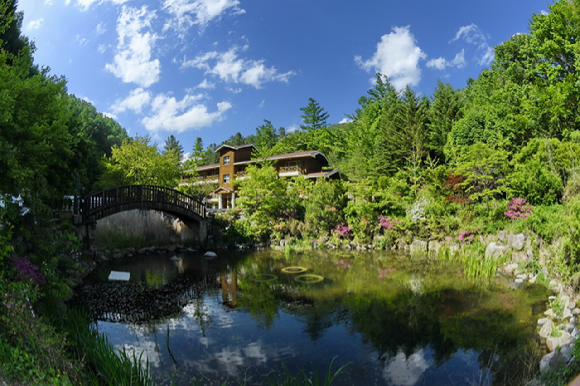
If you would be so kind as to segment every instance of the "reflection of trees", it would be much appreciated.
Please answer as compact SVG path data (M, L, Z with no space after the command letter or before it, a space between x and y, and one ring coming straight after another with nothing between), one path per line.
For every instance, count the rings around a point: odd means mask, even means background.
M181 313L184 306L196 299L203 299L203 294L209 289L216 289L220 288L215 272L193 273L189 275L180 275L173 280L157 286L150 286L143 282L109 282L93 284L87 284L81 287L77 293L77 300L88 307L94 319L113 322L140 323L156 320Z

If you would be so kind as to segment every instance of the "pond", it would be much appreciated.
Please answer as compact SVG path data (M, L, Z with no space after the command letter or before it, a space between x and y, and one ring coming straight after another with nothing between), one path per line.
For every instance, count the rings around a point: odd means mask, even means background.
M276 251L246 252L218 251L218 258L209 259L196 252L169 254L146 255L102 264L78 291L76 299L89 307L100 332L105 332L114 347L143 352L142 361L148 359L158 384L171 384L170 377L178 384L189 384L196 378L207 385L263 384L272 370L280 374L286 366L291 372L325 373L334 359L333 371L348 363L333 385L483 385L516 383L539 350L536 332L537 318L545 310L548 294L544 286L531 284L515 290L511 278L498 276L477 280L466 277L459 265L421 256L411 256L382 251L352 253L317 251L287 255ZM107 281L111 270L130 272L130 282Z

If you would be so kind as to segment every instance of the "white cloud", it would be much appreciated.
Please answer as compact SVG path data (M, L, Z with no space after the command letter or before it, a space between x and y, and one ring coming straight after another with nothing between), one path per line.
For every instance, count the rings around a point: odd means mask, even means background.
M41 25L44 20L43 18L39 18L39 19L28 22L27 29L32 30L40 28Z
M168 29L173 29L182 37L189 28L194 25L199 25L201 29L205 28L209 22L220 17L228 10L234 15L246 13L244 9L239 8L240 1L236 0L164 0L162 8L172 16L172 19L165 24L164 31Z
M212 89L215 88L215 84L211 82L210 82L206 79L204 79L201 83L196 86L196 88L208 89Z
M263 107L265 104L265 100L264 98L258 106L259 108L263 108Z
M123 6L117 25L118 39L117 52L114 58L114 64L106 64L106 69L126 83L135 83L142 87L147 87L159 81L160 69L160 63L158 59L151 60L151 51L154 46L158 36L149 32L141 33L144 28L151 28L151 22L156 17L154 11L149 12L146 5L139 9Z
M104 34L107 30L104 26L103 23L99 23L95 29L95 33L96 35L100 35Z
M103 112L105 113L101 113L106 117L111 118L111 119L116 120L118 119L117 115L114 114L109 112Z
M85 11L89 9L92 5L96 3L98 5L99 5L108 1L114 4L122 4L126 2L132 0L77 0L76 3L81 9ZM65 3L68 4L70 3L70 0L66 0Z
M147 130L154 132L163 131L168 131L180 133L192 129L211 126L214 121L220 121L224 119L225 112L232 107L231 103L225 101L217 103L217 109L213 112L209 112L206 106L197 102L204 96L202 95L187 95L179 102L173 97L161 94L152 99L151 106L153 115L145 118L142 121Z
M136 113L140 114L143 108L149 104L151 100L151 94L147 91L142 88L138 88L131 91L126 98L121 100L117 100L113 106L111 107L114 112L117 113L123 112L127 110L131 110Z
M257 89L261 88L263 83L277 81L287 83L290 77L296 74L292 71L281 73L274 67L267 68L264 64L264 60L251 60L238 58L239 47L234 46L225 52L212 51L199 56L194 59L183 62L182 67L194 67L205 71L205 74L210 74L216 76L221 80L227 83L246 84L254 87ZM241 50L245 50L249 47L245 45Z
M78 34L77 33L75 41L82 45L86 45L89 41L89 40L85 38Z
M53 5L53 0L45 0L45 4L48 5Z
M468 43L477 46L477 51L479 56L477 60L480 65L489 65L494 59L494 54L493 47L490 47L487 41L489 39L478 26L473 23L469 25L460 27L455 36L450 42L454 42L461 39Z
M541 10L540 14L541 13L543 15L547 15L550 13L544 10Z
M382 36L381 40L377 45L377 49L372 57L364 62L361 56L354 56L355 63L368 72L372 70L374 73L378 72L389 77L394 87L399 90L403 89L406 85L417 86L421 78L421 70L419 67L419 62L428 56L417 46L416 41L408 26L405 27L394 27L393 32Z
M98 52L102 54L107 50L107 46L103 44L100 44L97 49Z
M344 118L339 122L337 123L342 124L353 122L352 121L352 119L350 119L346 117Z
M463 68L466 65L463 48L459 53L458 52L452 61L448 61L442 57L434 59L429 60L426 64L426 66L431 68L435 68L439 70L443 70L447 67Z

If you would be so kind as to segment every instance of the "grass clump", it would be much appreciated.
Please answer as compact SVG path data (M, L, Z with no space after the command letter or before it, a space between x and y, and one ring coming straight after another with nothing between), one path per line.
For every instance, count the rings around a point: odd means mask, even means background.
M179 220L166 215L161 212L144 210L132 210L115 214L102 219L97 222L97 248L102 250L105 249L118 249L130 247L139 248L149 246L156 246L180 243L180 233Z

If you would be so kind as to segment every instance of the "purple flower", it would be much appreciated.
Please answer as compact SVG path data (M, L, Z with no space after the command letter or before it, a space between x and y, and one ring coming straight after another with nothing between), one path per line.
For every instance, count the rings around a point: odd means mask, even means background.
M46 281L44 277L36 265L32 264L26 256L13 255L11 258L12 264L17 272L18 278L22 281L30 280L34 282L39 286L45 283Z
M394 219L390 218L386 218L382 216L379 216L378 218L380 226L389 229L396 229L397 225L401 224L400 223L400 222Z
M350 236L352 231L349 227L345 225L337 224L337 225L333 231L335 233L340 235L341 236Z
M504 215L509 218L510 221L516 220L520 218L525 219L532 213L533 207L530 205L526 205L526 200L518 197L514 197L508 205L508 211L504 212Z

